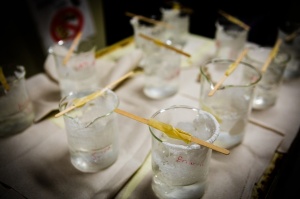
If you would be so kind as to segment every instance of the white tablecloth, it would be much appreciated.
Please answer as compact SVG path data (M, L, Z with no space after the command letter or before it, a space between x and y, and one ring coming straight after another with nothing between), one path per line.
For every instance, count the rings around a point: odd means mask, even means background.
M87 174L79 172L71 165L68 151L65 131L62 118L43 117L55 109L59 99L59 92L57 83L53 81L45 74L39 74L27 80L28 88L38 114L35 123L23 132L14 136L0 139L0 181L13 188L7 190L0 186L0 193L11 195L18 193L19 198L22 195L30 199L79 198L83 199L96 198L155 198L151 189L151 160L149 154L151 147L151 137L147 126L119 115L120 133L120 152L117 162L107 169L93 174ZM299 118L300 108L297 103L299 96L299 79L292 82L285 82L281 88L276 106L268 110L252 113L243 143L231 150L231 154L227 156L216 152L213 152L209 177L209 186L203 198L250 198L253 187L269 164L274 154L278 149L286 153L299 127ZM184 50L192 55L191 59L183 58L180 89L176 95L162 100L153 100L146 97L142 92L144 78L142 74L138 75L130 80L116 91L120 99L120 108L145 118L150 117L156 110L176 104L188 105L198 107L199 84L197 80L199 64L210 56L214 48L213 41L199 36L191 35L189 42ZM121 62L132 56L133 44L130 44L98 59L98 63L109 63L107 67L116 67L122 65L122 71L132 68L132 64L125 64ZM116 74L109 68L111 75Z

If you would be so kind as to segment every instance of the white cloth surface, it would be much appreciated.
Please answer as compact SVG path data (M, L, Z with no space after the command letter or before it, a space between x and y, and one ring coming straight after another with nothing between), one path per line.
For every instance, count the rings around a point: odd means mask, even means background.
M82 199L99 198L112 198L130 177L140 166L149 151L150 147L149 135L147 127L136 122L132 122L123 117L118 117L120 126L119 138L120 152L117 161L110 167L102 171L90 174L77 171L71 164L67 144L66 133L64 129L56 125L50 120L45 120L33 125L23 132L15 136L0 140L0 159L1 163L0 170L0 181L10 186L26 197L31 199L78 198ZM146 106L143 111L148 111Z
M71 164L67 145L66 134L62 124L62 118L55 119L51 118L46 119L34 124L23 132L15 136L0 140L1 159L0 174L0 181L12 187L26 197L31 199L40 198L50 199L55 198L112 198L142 164L150 150L151 146L151 136L147 126L131 119L120 115L119 120L120 135L119 139L120 143L120 153L116 163L107 169L93 174L86 174L76 170ZM142 90L144 78L142 74L132 79L125 85L116 91L120 99L120 104L119 108L145 118L148 118L159 109L167 107L176 104L195 106L197 102L181 95L177 95L161 100L155 100L149 99L143 95ZM46 75L37 75L28 80L28 86L40 81L44 82L36 85L35 87L29 86L29 90L46 90L41 94L46 95L47 88L51 88L52 83ZM43 100L49 100L45 97L40 98L35 92L36 95L31 95L33 101ZM22 178L16 180L17 176L22 176ZM52 90L58 91L57 87ZM40 102L38 104L48 104Z
M124 198L122 194L126 192L130 198L153 198L151 187L151 167L146 163L142 168L146 166L145 172L136 185L131 191L122 188L139 168L145 160L151 149L151 136L147 126L124 116L119 115L120 139L120 153L116 162L110 167L97 173L87 174L78 171L71 165L67 145L66 135L63 126L62 118L55 119L51 118L44 119L47 114L58 108L59 90L57 83L53 82L49 78L55 79L55 73L50 72L49 60L44 64L48 75L40 74L27 80L28 89L36 111L39 113L35 123L23 132L11 137L0 139L0 181L8 185L29 199L42 198L48 199L67 198L94 199L111 198ZM274 154L280 143L285 143L287 149L293 136L289 136L286 142L282 135L262 126L249 123L243 143L231 150L231 154L227 156L216 152L213 153L209 177L209 186L203 198L250 198L254 184L258 181ZM144 81L143 74L137 75L116 91L120 99L119 108L145 118L149 118L157 110L174 105L187 105L198 107L198 98L200 86L196 80L199 73L197 65L206 59L203 54L209 55L205 48L211 49L212 41L192 36L193 45L188 45L185 51L197 55L191 59L193 67L182 69L180 76L181 85L176 95L160 100L155 100L147 98L142 91ZM138 51L126 51L117 60L97 59L97 69L103 79L98 79L105 84L115 80L134 67L141 57ZM280 96L276 105L280 107L277 112L265 115L259 113L254 117L259 122L274 122L272 114L276 114L276 120L281 110L291 111L292 117L298 116L298 107L287 103L285 97L289 97L289 103L296 103L296 98L293 94L298 84L284 85L279 93L287 96ZM288 132L296 127L290 128L295 121L283 118L286 122L277 122L276 125L268 124L279 131L283 129ZM297 110L292 110L293 106Z
M120 130L119 141L121 149L117 160L112 166L102 171L92 174L88 174L78 171L71 165L70 160L62 117L57 119L45 118L53 111L57 111L60 98L60 94L54 62L51 56L47 56L44 67L48 74L38 74L26 80L26 85L31 99L33 103L35 114L35 123L23 132L12 137L4 138L0 140L0 146L1 152L0 181L12 187L26 197L31 199L40 198L111 198L126 182L130 177L141 165L150 149L149 135L147 126L138 123L121 116L119 117ZM130 70L138 65L142 56L141 52L134 50L123 55L117 60L105 60L97 59L96 65L97 73L104 86L119 78ZM142 110L148 112L145 106ZM57 123L57 120L59 125L53 125Z
M60 92L58 84L50 79L46 74L40 73L27 80L26 83L27 89L34 108L35 116L34 122L38 122L42 119L44 118L53 111L58 110L58 103L60 99Z

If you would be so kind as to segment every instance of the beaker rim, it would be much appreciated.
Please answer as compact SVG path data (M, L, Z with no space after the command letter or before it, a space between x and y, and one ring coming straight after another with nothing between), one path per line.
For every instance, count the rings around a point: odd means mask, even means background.
M154 119L156 116L165 111L177 108L181 108L188 109L192 110L201 114L205 114L209 116L209 117L213 122L215 126L215 129L211 136L207 139L204 141L211 143L212 143L216 140L219 135L220 131L220 127L219 124L214 116L210 113L206 111L201 110L201 109L190 106L184 105L174 105L167 108L163 108L155 112L155 113L150 117ZM150 126L149 125L149 129L152 136L158 141L162 143L167 143L172 146L179 147L184 145L178 144L168 143L168 142L164 141L157 137L153 131L154 128ZM186 146L184 147L188 147L188 148L190 147Z
M114 96L115 101L114 105L111 109L111 110L107 112L108 113L99 116L94 119L93 122L101 118L107 117L107 116L111 115L114 111L119 105L120 101L119 98L115 92L110 89L106 88L103 94L104 96L107 93ZM64 106L66 101L68 97L75 96L78 94L82 92L83 91L78 91L76 92L72 92L62 98L59 103L59 111L63 111L64 110L63 107ZM84 91L89 91L91 92L87 92L90 94L96 91L100 91L104 88L97 88L99 89L94 89L86 90ZM64 116L69 118L71 119L75 118L70 115L71 114L65 113ZM76 99L75 97L73 100ZM100 95L99 97L101 97Z
M256 72L256 78L248 84L240 85L236 85L230 84L223 86L220 87L220 89L223 89L233 87L237 87L235 88L242 87L250 87L254 86L260 81L262 77L262 73L256 67L246 62L242 61L238 63L241 64L249 68L254 69L252 70ZM212 58L214 59L210 59L200 65L200 72L205 78L213 88L214 86L214 84L210 79L205 72L205 68L208 64L215 63L226 63L226 62L230 63L234 63L236 61L232 59L216 58ZM225 71L224 72L225 74Z
M254 59L253 56L249 56L251 55L251 51L261 51L261 53L265 52L269 52L267 54L268 56L270 52L271 54L272 49L271 47L263 46L250 46L249 49L249 51L245 57L247 59L254 63L261 64L263 64L265 60L263 61L258 60L260 59ZM291 55L285 52L280 49L279 49L277 54L274 59L275 59L280 56L282 57L284 56L285 58L279 63L276 62L276 64L281 65L285 65L290 61L291 57Z

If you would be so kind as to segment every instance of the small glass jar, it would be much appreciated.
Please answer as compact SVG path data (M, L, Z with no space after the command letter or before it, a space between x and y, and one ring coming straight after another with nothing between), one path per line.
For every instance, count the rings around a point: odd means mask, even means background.
M66 130L71 162L75 168L83 172L91 173L93 172L97 172L112 165L117 160L119 148L118 141L118 125L116 113L113 111L119 106L119 98L112 90L106 89L103 94L98 97L71 111L64 114L64 121ZM73 105L74 100L81 98L100 90L101 89L87 89L71 93L60 100L59 107L60 111L63 111Z
M34 113L33 106L28 94L25 82L25 76L26 72L24 66L7 66L3 68L4 76L8 84L7 88L1 84L0 87L0 137L7 136L22 132L32 124L34 119Z

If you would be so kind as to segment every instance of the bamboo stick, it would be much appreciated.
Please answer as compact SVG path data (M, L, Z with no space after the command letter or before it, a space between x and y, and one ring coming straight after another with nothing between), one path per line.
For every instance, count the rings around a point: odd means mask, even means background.
M63 65L66 65L70 58L73 53L74 50L77 46L81 38L82 34L81 30L80 33L79 31L72 43L63 61Z
M9 84L8 84L3 71L1 66L0 68L0 81L6 91L9 91L10 87Z
M225 72L224 76L222 78L214 87L214 89L209 92L208 96L212 96L223 83L232 72L236 69L238 65L249 50L248 48L245 48L241 53L234 63L233 62Z
M164 26L168 28L172 28L174 27L169 24L165 22L156 20L154 19L148 18L144 16L135 14L130 12L125 12L125 15L131 17L137 17L139 20L144 21L148 23L156 25L160 25Z
M64 110L56 114L55 117L59 117L64 114L70 111L71 111L76 108L82 106L88 102L95 99L96 98L100 96L108 89L112 89L112 88L128 78L135 74L138 71L135 69L130 71L118 79L113 82L109 84L99 91L94 92L91 94L84 97L78 99L74 99L73 103L74 104Z
M171 125L158 121L153 119L149 120L138 116L120 109L115 109L114 111L117 113L139 122L147 125L157 129L167 134L168 136L168 133L174 133L172 132L166 132L166 129L170 130L171 129L175 130L176 131L176 139L180 139L184 141L188 140L189 141L193 142L211 149L224 154L227 155L231 152L230 151L224 148L217 146L205 141L198 138L194 137L186 132L180 129L172 127ZM173 137L174 139L175 137L175 136Z
M155 38L153 38L144 34L140 33L139 36L150 41L154 42L155 44L159 46L163 46L164 47L174 51L185 56L190 57L191 57L191 55L187 53L172 46L166 44L159 40Z
M265 72L272 61L276 56L279 50L280 44L281 46L282 40L279 38L278 38L273 48L265 62L261 70L262 74L263 73Z
M250 30L250 26L249 26L240 20L235 17L234 17L231 15L230 15L227 13L221 10L219 10L219 13L223 16L228 20L231 21L231 22L236 24L248 31Z

